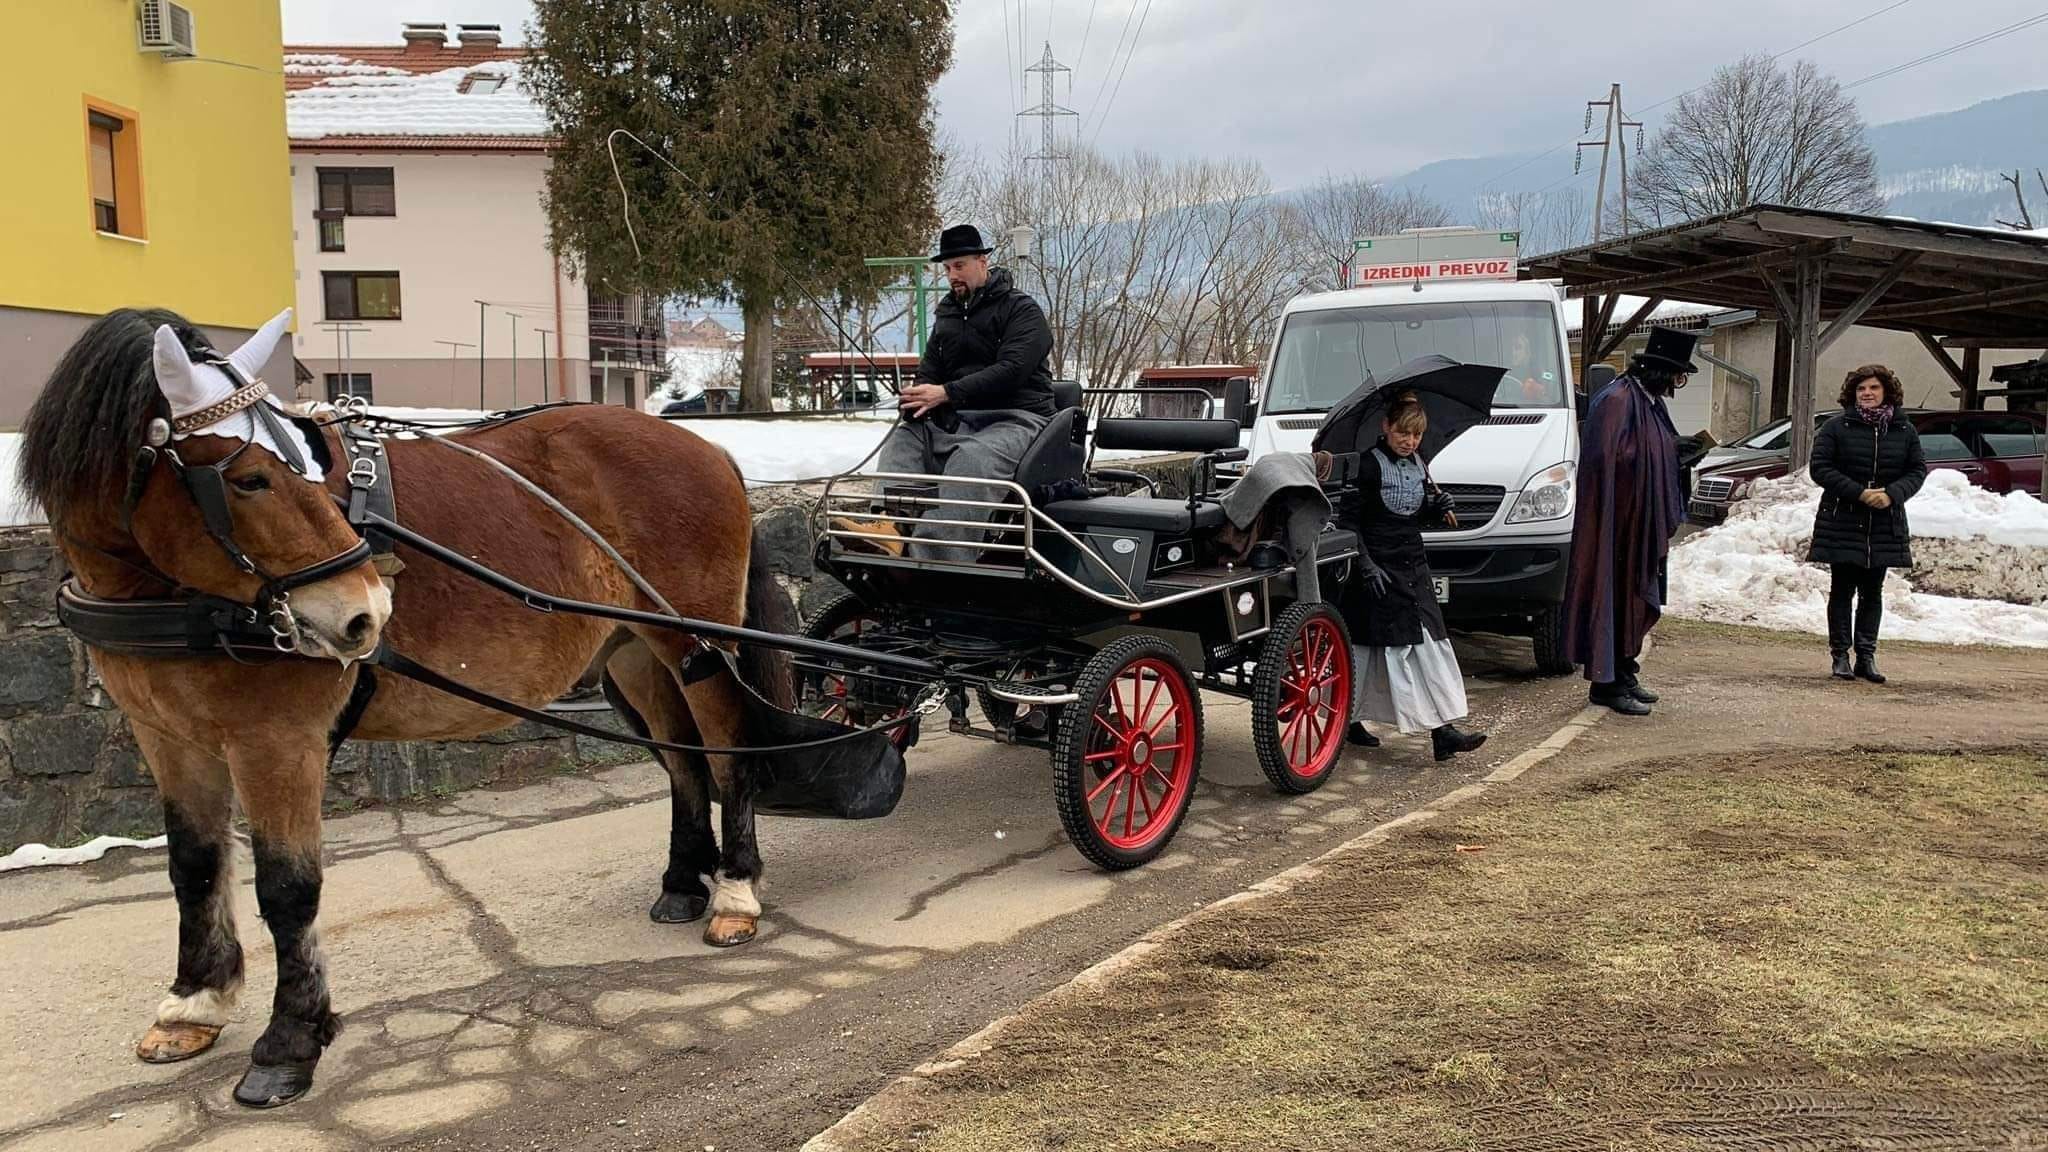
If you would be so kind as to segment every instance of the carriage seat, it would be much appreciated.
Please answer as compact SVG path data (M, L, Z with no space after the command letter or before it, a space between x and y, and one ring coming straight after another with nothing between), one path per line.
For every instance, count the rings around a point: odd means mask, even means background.
M1046 505L1042 510L1055 521L1068 529L1111 528L1143 530L1162 535L1182 535L1219 530L1226 521L1221 504L1204 500L1191 511L1186 500L1132 496L1104 496L1082 500L1063 500Z

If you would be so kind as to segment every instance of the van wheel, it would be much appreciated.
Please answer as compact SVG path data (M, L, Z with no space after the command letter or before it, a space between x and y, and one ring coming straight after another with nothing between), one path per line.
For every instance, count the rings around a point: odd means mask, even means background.
M1564 656L1564 619L1562 605L1550 607L1539 613L1533 618L1531 631L1535 662L1539 674L1547 676L1560 676L1570 674L1576 666Z

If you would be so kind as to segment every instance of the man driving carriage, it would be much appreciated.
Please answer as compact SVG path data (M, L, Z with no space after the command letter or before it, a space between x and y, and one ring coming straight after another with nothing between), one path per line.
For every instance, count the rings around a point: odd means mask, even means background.
M991 248L972 224L946 228L932 261L943 266L951 291L936 307L936 320L916 371L916 382L898 395L902 420L882 445L878 465L883 472L938 474L965 479L1010 479L1034 438L1055 410L1048 358L1053 344L1050 328L1038 303L1016 287L1010 271L990 265ZM919 559L972 561L974 551L956 544L979 542L981 530L954 525L917 525L909 555ZM939 485L939 499L999 503L1001 493L980 484ZM937 519L986 523L994 509L948 505ZM924 541L956 541L955 547Z

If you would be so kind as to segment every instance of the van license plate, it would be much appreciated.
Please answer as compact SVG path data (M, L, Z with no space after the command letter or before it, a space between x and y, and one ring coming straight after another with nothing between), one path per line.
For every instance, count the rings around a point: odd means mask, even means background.
M1440 603L1447 603L1450 598L1451 583L1449 577L1432 577L1432 582L1435 599Z

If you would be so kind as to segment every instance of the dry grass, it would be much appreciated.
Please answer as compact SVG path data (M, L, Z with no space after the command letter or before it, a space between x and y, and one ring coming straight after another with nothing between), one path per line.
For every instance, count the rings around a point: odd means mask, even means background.
M1424 828L1237 918L1205 924L1089 1000L1031 1014L985 1057L942 1076L892 1146L938 1152L1038 1149L1519 1149L1833 1147L2048 1149L2048 758L2017 754L1679 762L1589 778L1465 811L1454 825Z

